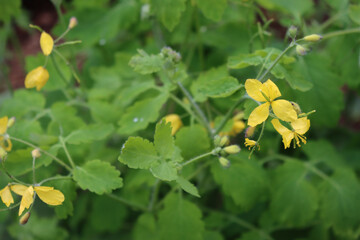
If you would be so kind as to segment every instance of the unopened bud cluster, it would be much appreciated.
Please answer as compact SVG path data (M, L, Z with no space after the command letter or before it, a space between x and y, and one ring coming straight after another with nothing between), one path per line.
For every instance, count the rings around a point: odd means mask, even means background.
M237 145L231 145L227 146L229 143L229 139L227 136L221 137L217 135L214 139L215 150L215 154L219 157L218 159L220 164L224 167L226 167L226 168L230 166L230 161L226 158L230 155L239 153L241 150L241 148Z

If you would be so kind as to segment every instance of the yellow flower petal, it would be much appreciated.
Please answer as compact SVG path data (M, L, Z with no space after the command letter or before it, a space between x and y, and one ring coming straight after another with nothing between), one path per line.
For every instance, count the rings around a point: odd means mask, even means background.
M250 115L248 121L248 125L254 127L259 124L265 121L268 117L269 113L269 109L270 103L268 102L265 103L255 108Z
M8 207L13 203L14 203L14 201L11 193L10 190L9 186L7 186L1 190L0 191L0 196L3 203Z
M257 142L253 140L251 140L247 138L245 138L245 144L244 142L245 147L249 147L249 149L250 151L250 148L256 146L257 144ZM258 146L258 149L260 149L260 146Z
M40 66L31 71L26 75L25 82L25 87L27 88L31 88L36 87L37 91L41 90L42 86L43 88L47 82L49 78L49 74L47 70L44 67Z
M263 95L260 90L262 90L266 96L267 92L267 90L263 89L263 84L259 81L255 79L247 79L245 83L245 88L248 95L252 98L257 101L263 102L267 101L266 99Z
M278 97L282 96L277 86L269 79L263 84L264 89L266 89L266 94L269 98L271 102L272 101Z
M302 117L304 118L300 118L292 122L291 121L291 125L294 129L296 133L300 134L304 134L309 130L310 126L310 120L307 119L307 117Z
M289 101L283 100L277 100L271 103L271 104L274 114L279 118L284 121L291 122L295 121L297 118L297 114L292 105Z
M27 186L18 184L14 184L16 185L11 185L10 187L11 191L12 191L17 194L22 196L28 188Z
M65 198L63 194L63 193L58 190L54 190L54 188L53 187L39 186L41 187L36 187L34 188L37 194L41 200L49 205L61 205Z
M164 118L166 122L170 122L171 124L172 130L171 134L174 135L175 135L175 134L183 125L183 124L179 115L175 114L170 114L164 117Z
M42 32L40 39L40 46L42 50L44 55L46 56L50 55L53 49L54 43L53 39L48 33L44 32Z
M4 150L8 152L11 151L12 147L12 143L10 139L8 138L7 137L5 141L4 138L5 137L0 137L0 145ZM6 141L6 145L5 143Z
M19 217L23 212L24 210L29 208L33 202L33 196L34 190L32 186L29 186L25 191L22 197L19 210Z
M0 135L2 135L6 133L8 121L8 117L6 116L1 118L0 119Z
M292 131L290 130L281 124L279 120L277 119L273 119L271 122L277 132L281 135L287 134L287 133Z
M294 140L295 134L295 133L291 131L288 132L282 135L282 139L284 146L285 149L290 147L290 145L293 138Z

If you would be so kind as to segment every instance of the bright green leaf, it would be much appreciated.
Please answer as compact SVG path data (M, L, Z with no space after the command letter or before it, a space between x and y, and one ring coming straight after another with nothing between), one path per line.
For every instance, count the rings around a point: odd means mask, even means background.
M178 177L176 180L177 182L184 191L194 196L199 197L200 197L198 190L195 185L191 183L191 182L187 180L182 177Z
M157 178L164 181L172 181L177 179L178 177L177 173L177 169L173 162L170 162L163 160L160 163L160 164L153 166L150 169L151 173Z
M162 23L169 31L172 31L176 25L178 25L181 16L186 7L186 0L151 0L151 6L157 17Z
M350 5L349 8L349 16L352 20L353 21L359 25L360 25L360 4L358 5Z
M198 6L204 15L208 18L214 21L220 21L227 6L227 0L196 0Z
M171 124L170 122L166 123L164 120L156 125L156 128L154 138L154 143L156 151L157 151L162 158L167 159L171 158L175 149L174 139L172 135L171 134L172 129L171 128Z
M158 240L158 236L157 238L158 232L156 226L156 222L154 216L148 213L143 213L145 214L140 215L137 220L135 224L135 226L133 230L133 239L136 240L145 240L143 239L150 240Z
M113 190L122 187L123 184L122 179L120 176L120 172L114 167L109 164L109 163L98 160L93 160L88 162L82 167L77 166L73 171L73 177L80 187L85 190L87 189L100 195L105 193L109 193Z
M95 124L93 125L89 125L73 132L68 135L65 140L67 143L72 144L77 144L90 143L94 141L101 140L105 139L107 137L112 133L114 129L113 125L109 124Z

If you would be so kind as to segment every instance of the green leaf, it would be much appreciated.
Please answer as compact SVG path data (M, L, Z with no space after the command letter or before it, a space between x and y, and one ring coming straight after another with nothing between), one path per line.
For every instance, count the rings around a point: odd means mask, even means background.
M342 109L343 111L344 103L343 94L340 87L339 77L333 74L330 69L332 69L330 65L329 61L326 57L317 55L306 55L306 61L301 61L301 70L306 79L307 79L315 86L310 90L306 92L299 92L295 91L294 93L297 98L297 102L302 108L303 112L314 110L316 110L316 114L310 115L311 124L316 127L316 126L329 127L337 125Z
M192 126L182 127L176 135L175 144L181 149L181 153L184 158L185 159L189 159L204 153L210 151L210 140L206 131L203 126L199 125L190 125ZM196 143L196 147L194 147L195 142Z
M166 197L164 204L165 206L163 210L159 212L159 216L158 229L160 237L160 240L169 240L167 239L176 240L202 240L204 232L204 224L201 219L201 212L196 205L182 198L179 195L171 194Z
M321 204L320 205L320 215L323 223L327 226L332 226L336 233L343 235L351 236L355 239L355 230L360 226L360 216L356 210L360 208L360 185L355 174L352 170L337 170L331 178L323 183L320 187Z
M114 101L114 105L124 108L128 106L138 97L145 92L151 89L155 86L154 82L151 78L151 80L145 81L142 80L133 82L130 86L124 88L119 92L118 92Z
M158 119L160 110L163 104L167 101L168 97L168 93L162 93L156 97L142 100L137 102L132 106L128 108L123 116L119 122L120 127L118 131L121 134L131 134L139 130L141 130L147 127L149 123L154 122Z
M135 226L133 230L133 239L136 240L145 240L143 239L150 240L158 240L158 232L156 227L156 223L155 219L153 215L148 213L143 213L145 214L140 215L137 220L135 224Z
M214 21L220 21L222 17L227 6L227 0L196 0L198 6L202 12L205 16L206 17Z
M65 139L66 142L70 144L77 144L75 145L86 143L90 143L94 141L101 140L105 139L107 137L113 132L114 128L112 124L92 124L94 125L89 125L84 127L69 134Z
M345 166L344 161L333 145L328 141L326 140L320 140L316 141L312 140L305 145L303 145L303 149L306 154L312 163L320 163L325 164L333 168L334 169Z
M358 5L350 5L349 8L349 16L351 19L351 20L360 25L360 4Z
M103 195L104 196L95 196L95 198L92 198L93 202L92 203L92 207L90 215L90 223L93 229L99 232L115 232L123 226L124 221L127 214L127 207L123 204L121 204L117 201L113 199Z
M134 70L135 71L141 74L149 74L157 72L161 70L164 64L164 62L163 58L159 55L148 55L144 50L138 49L138 54L132 57L129 63L129 64Z
M13 117L20 118L30 112L39 112L43 110L45 105L45 99L43 95L35 91L25 89L21 89L14 92L14 97L4 100L1 105L0 111L0 115L2 116L6 115L10 117L15 116Z
M34 149L30 148L25 149L14 150L9 153L6 160L4 164L8 172L14 176L18 176L23 175L32 171L32 158L31 151ZM41 157L36 159L35 163L35 167L36 169L44 165L49 165L52 161L52 159L43 154L42 155Z
M286 226L295 227L306 226L315 216L318 209L318 195L316 190L311 183L308 182L306 178L307 170L304 166L304 163L298 162L287 162L275 170L275 178L272 189L273 193L270 205L270 210L274 219Z
M64 202L60 205L55 207L55 212L58 218L61 219L65 219L69 216L73 216L73 202L76 198L76 186L74 182L70 180L58 180L51 182L50 186L53 186L54 188L59 190L64 194L65 198Z
M254 54L240 54L236 56L232 56L228 58L227 65L230 69L240 69L245 68L251 66L255 66L259 65L263 63L263 57L262 57L257 54L253 53Z
M163 159L168 159L172 157L175 149L174 139L172 135L171 134L172 129L171 124L170 122L166 123L163 119L161 122L156 125L156 128L154 138L155 149Z
M12 1L4 0L0 0L0 7L1 11L0 18L0 22L6 22L4 23L10 22L10 21L12 17L16 17L21 14L21 0L10 0Z
M109 164L109 163L98 160L93 160L88 162L82 167L77 166L73 171L73 176L74 180L78 183L81 188L85 190L87 189L100 195L105 193L109 193L113 190L122 187L123 184L122 179L120 176L120 172L114 167Z
M193 93L195 100L201 102L206 101L207 97L201 90L205 84L210 85L209 83L212 82L218 82L219 80L220 79L228 77L228 74L226 66L221 66L223 67L213 68L209 70L204 73L200 74L196 81L194 81L191 87L191 92Z
M200 197L198 190L195 185L191 183L191 182L187 180L182 177L178 177L176 180L177 182L184 191L194 196L199 197Z
M119 161L127 165L128 167L133 168L148 169L153 165L160 159L157 153L153 143L145 139L138 137L130 137L125 143L122 149L121 154L119 157Z
M151 0L151 5L152 9L155 13L159 21L161 21L164 26L170 31L172 31L176 25L178 25L181 16L186 7L186 0Z
M229 158L232 165L228 168L224 168L217 162L213 164L211 169L214 176L215 181L220 185L224 193L232 198L236 204L246 210L250 209L258 202L263 200L267 197L268 193L268 180L263 169L255 162L253 160L249 160L247 154L241 154L238 156Z
M88 104L89 107L91 112L92 117L96 122L101 123L116 123L120 117L121 116L121 112L119 110L116 106L111 104L106 101L94 100L90 100Z
M153 166L150 169L151 173L157 178L158 178L164 181L172 181L177 179L178 177L177 173L177 169L174 163L163 160L160 163L160 164Z
M215 231L211 231L207 230L208 231L205 231L204 235L204 239L209 240L224 240L224 239L220 232Z
M227 97L231 95L237 91L241 86L236 78L229 76L223 78L211 81L207 81L205 84L198 88L199 93L208 97L217 98L222 98Z

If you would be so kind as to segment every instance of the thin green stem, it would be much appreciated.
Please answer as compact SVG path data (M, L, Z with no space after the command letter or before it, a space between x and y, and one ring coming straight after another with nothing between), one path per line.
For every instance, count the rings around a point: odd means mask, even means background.
M69 175L65 176L56 176L45 179L40 182L39 181L39 185L41 185L49 181L59 180L72 179L72 174L70 173Z
M56 54L62 59L69 68L72 73L73 76L79 84L81 81L75 70L68 60L56 49L53 49L53 50L55 53Z
M180 166L183 167L196 161L203 158L214 154L214 151L209 151L211 152L205 153L203 154L195 157L181 164Z
M343 30L342 30L331 32L324 35L323 36L323 40L330 38L339 36L344 35L356 33L360 33L360 27L356 28L349 29Z
M271 56L273 51L271 50L268 55L264 61L264 63L261 68L259 72L256 77L257 80L261 75L264 69L266 64Z
M56 45L56 48L59 48L64 46L78 44L83 42L80 40L76 40L74 41L69 41Z
M66 28L66 26L62 13L60 8L60 4L55 4L57 3L53 0L50 2L52 2L54 6L56 11L61 24L64 29Z
M268 73L273 69L280 60L291 48L295 46L295 42L293 40L286 49L282 51L280 55L278 55L278 56L270 66L261 76L258 80L261 81L265 78Z
M55 44L65 36L70 30L70 28L67 28L58 38L54 40L54 42Z
M62 148L63 148L66 155L69 161L71 166L73 167L71 168L75 168L77 166L74 163L72 158L66 146L66 144L63 138L63 137L60 136L59 139L61 146L62 144Z
M61 160L55 156L44 150L35 145L28 142L24 140L17 138L9 136L11 137L8 137L12 140L22 143L35 149L37 148L41 152L50 157L54 160L60 165L67 169L70 173L72 170L70 166L69 166Z
M152 191L150 201L148 207L148 212L152 212L154 207L154 205L156 202L158 197L158 193L161 182L159 179L157 179L152 189Z
M6 208L1 208L0 211L1 212L7 211L15 208L19 206L21 202L20 202L16 203L16 204Z
M139 210L146 212L147 210L147 208L146 207L139 204L137 204L132 201L130 201L119 196L115 195L111 193L112 194L107 194L105 195L111 198L124 204Z
M215 131L215 134L218 134L223 128L226 124L226 123L230 118L233 112L238 106L240 104L248 97L242 96L236 103L232 105L232 106L228 111L225 116L220 123L218 127Z
M59 67L55 58L53 54L50 55L50 56L55 68L58 73L60 77L64 82L66 86L68 83L68 82L62 71ZM55 53L55 50L54 51Z
M33 174L33 183L35 186L36 182L35 167L35 162L36 158L37 157L33 156L32 168Z
M178 85L180 89L183 93L188 99L193 107L194 107L195 111L199 116L203 124L211 136L213 136L213 130L212 130L208 121L205 115L201 109L192 97L191 95L182 84L181 82L177 82L177 86Z
M252 155L256 148L257 147L258 147L260 141L263 135L264 130L266 121L264 121L262 125L261 131L259 136L256 142L256 145L252 147L251 151L249 155L249 159L250 159Z

